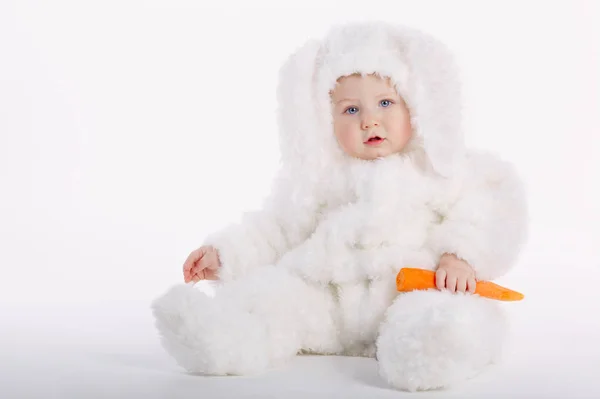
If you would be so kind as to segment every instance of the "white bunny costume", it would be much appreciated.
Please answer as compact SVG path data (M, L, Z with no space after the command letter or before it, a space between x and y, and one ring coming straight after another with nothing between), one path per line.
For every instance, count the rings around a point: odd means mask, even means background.
M498 302L474 295L434 290L398 293L394 280L400 268L408 266L435 270L442 253L453 253L473 266L478 280L492 280L506 273L514 264L526 238L527 218L524 190L512 166L492 155L465 149L461 131L461 96L458 75L449 51L435 39L419 31L380 22L335 25L323 40L312 40L296 51L282 67L278 92L282 167L263 210L245 214L240 224L233 225L207 238L204 244L216 247L222 264L219 285L213 298L186 284L176 285L152 304L164 348L188 371L214 375L259 373L287 362L299 352L377 357L380 374L392 387L409 391L445 387L471 377L499 358L506 326ZM414 137L405 152L372 161L353 159L342 152L333 133L329 93L339 77L358 72L389 76L410 110Z

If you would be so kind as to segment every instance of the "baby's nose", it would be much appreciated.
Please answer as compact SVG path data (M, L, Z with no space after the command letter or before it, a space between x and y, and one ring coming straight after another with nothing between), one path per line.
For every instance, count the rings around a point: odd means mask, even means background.
M363 120L362 124L362 128L365 130L367 130L377 126L379 126L379 122L377 120L370 118L372 119L367 119Z

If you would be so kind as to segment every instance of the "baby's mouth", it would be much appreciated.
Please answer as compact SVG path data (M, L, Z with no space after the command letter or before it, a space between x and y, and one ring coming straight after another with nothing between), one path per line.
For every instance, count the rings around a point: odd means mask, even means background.
M384 139L378 136L376 136L369 138L365 143L365 144L370 145L376 145L381 143L385 140Z

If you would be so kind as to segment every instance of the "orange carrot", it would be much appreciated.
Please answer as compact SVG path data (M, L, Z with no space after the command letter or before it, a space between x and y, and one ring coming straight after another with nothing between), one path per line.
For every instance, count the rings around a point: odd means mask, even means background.
M435 272L430 270L415 268L402 268L397 275L396 282L398 291L403 292L407 292L415 290L423 290L436 288L435 279ZM477 281L476 286L475 294L491 299L503 301L518 301L523 299L524 295L518 292L509 289L488 281Z

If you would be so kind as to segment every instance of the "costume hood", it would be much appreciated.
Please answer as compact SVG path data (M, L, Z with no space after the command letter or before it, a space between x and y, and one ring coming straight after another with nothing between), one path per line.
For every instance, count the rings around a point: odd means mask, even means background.
M374 73L389 77L409 108L414 135L410 148L418 148L423 151L433 172L442 177L452 177L460 171L464 163L465 151L461 125L461 96L458 72L451 54L445 45L429 35L411 28L391 25L385 22L356 22L333 27L322 40L311 39L291 55L281 69L278 90L278 120L280 131L280 148L283 166L299 180L303 180L307 185L327 184L327 176L338 174L346 163L352 162L339 146L334 135L329 92L335 87L337 78L355 73L369 74Z

